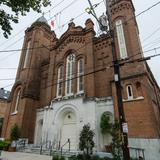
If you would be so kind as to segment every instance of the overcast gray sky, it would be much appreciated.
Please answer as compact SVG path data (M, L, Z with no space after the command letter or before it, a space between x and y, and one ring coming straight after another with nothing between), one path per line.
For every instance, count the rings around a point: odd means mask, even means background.
M63 25L70 21L71 18L74 18L84 12L87 7L89 6L87 0L64 0L60 5L53 9L52 8L63 0L52 0L52 6L44 9L44 12L51 11L45 14L46 19L51 19L56 21L54 29L58 37L60 37L64 33L67 28L67 25L63 26ZM159 12L160 8L160 5L157 6L138 17L137 16L138 27L139 25L140 36L144 52L150 49L155 48L160 46L160 16ZM0 51L5 50L18 49L22 48L24 33L25 29L32 24L35 20L42 15L34 12L30 12L26 17L20 17L19 24L13 24L13 29L12 34L9 39L5 39L2 34L2 32L0 29ZM20 56L21 52L17 51L18 52L10 52L8 53L4 52L0 52L0 89L1 88L5 87L6 90L10 90L15 80L1 80L2 79L15 78ZM151 59L148 63L159 85L160 85L160 57L156 57ZM132 0L135 6L136 14L137 14L151 6L159 0ZM95 26L95 30L98 31L98 25L94 18L85 13L78 18L73 21L78 25L84 26L85 20L90 17L94 20ZM103 2L95 10L99 17L105 11L105 6ZM145 53L144 55L146 56L160 53L160 49L155 51ZM70 4L71 3L73 4L62 12L60 12L61 10ZM93 4L100 2L102 0L91 0ZM50 21L47 22L50 24Z

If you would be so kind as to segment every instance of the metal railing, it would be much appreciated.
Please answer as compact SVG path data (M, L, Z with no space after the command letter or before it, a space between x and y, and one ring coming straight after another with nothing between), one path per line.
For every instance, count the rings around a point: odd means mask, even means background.
M67 145L68 143L69 145L68 151L70 152L70 139L68 139L61 147L61 157L63 152L63 147ZM67 151L66 150L66 152L67 152Z
M28 144L28 139L24 138L20 139L16 141L16 146L17 150L25 148L26 144Z
M51 141L46 141L42 143L41 142L40 149L40 154L44 153L43 152L43 149L46 149L44 150L49 149L50 156L52 154L53 142Z

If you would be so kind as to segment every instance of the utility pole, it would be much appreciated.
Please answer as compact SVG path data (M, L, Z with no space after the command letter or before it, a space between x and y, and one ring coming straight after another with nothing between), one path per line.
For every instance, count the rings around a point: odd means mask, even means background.
M121 87L120 67L119 62L117 58L115 42L114 29L114 25L112 23L110 11L109 2L111 0L106 0L106 11L108 18L109 33L111 38L112 56L113 54L114 77L116 90L117 102L119 116L120 128L122 136L122 141L123 159L126 160L130 160L130 155L128 145L128 131L125 130L128 130L126 121L124 112L122 96Z
M114 73L114 77L116 89L117 102L119 117L120 128L122 139L122 144L123 156L123 160L130 160L130 155L128 145L128 129L127 124L125 118L124 110L123 105L122 95L121 88L121 84L120 69L120 65L117 56L115 43L114 30L114 26L112 23L111 16L110 12L109 1L111 2L111 0L106 0L106 13L108 17L108 27L104 26L99 19L98 19L94 10L94 8L90 0L88 0L88 2L90 6L90 8L87 8L86 11L87 12L90 14L92 14L98 22L101 29L104 31L108 32L109 29L109 34L111 39L111 43L113 59Z

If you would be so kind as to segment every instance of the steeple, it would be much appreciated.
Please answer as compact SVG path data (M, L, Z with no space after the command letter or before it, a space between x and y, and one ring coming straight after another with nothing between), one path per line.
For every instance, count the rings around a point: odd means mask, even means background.
M48 24L47 20L44 16L43 14L42 16L35 21L36 22L40 22Z

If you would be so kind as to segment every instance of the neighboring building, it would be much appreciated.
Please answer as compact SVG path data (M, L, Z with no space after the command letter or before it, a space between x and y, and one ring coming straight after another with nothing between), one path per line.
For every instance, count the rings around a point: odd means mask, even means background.
M112 64L111 38L108 34L104 34L98 37L95 36L94 25L90 19L87 20L83 29L81 26L76 26L73 22L69 24L68 29L59 39L56 36L51 30L45 18L41 17L28 28L25 32L24 42L15 83L13 87L8 101L8 105L3 134L4 137L9 138L11 128L16 122L21 130L21 138L29 138L29 142L39 146L41 142L52 141L57 149L70 139L72 150L78 150L79 138L79 134L84 124L90 123L91 127L95 132L95 149L99 151L104 150L105 146L111 144L111 137L107 136L103 137L100 131L100 118L103 113L107 113L113 119L118 117L117 110L117 100L114 81L114 74ZM132 147L131 151L132 156L135 152L133 148L145 149L146 160L150 159L155 160L160 156L160 114L160 90L146 62L140 62L128 63L121 67L122 89L124 108L129 128L129 146ZM141 46L139 39L138 30L134 12L134 8L131 0L119 0L111 4L111 18L114 24L115 30L116 50L118 59L124 61L143 57ZM68 145L63 148L67 149Z
M6 112L8 103L7 102L8 97L9 99L10 92L5 90L2 88L0 88L0 134L1 136L3 124Z

